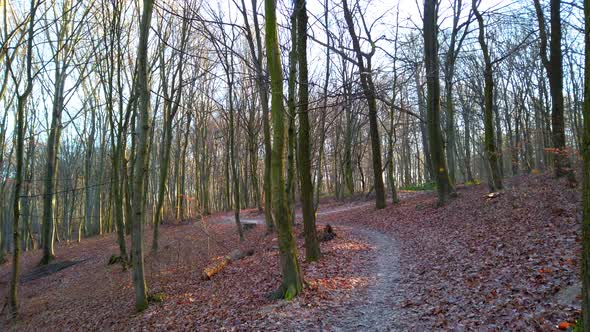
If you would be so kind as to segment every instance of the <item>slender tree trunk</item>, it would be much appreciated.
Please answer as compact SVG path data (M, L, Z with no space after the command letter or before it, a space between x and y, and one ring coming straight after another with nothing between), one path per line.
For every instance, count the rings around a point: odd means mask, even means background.
M547 52L547 47L548 39L546 31L544 15L539 0L534 0L535 9L539 25L540 45L540 49L541 59L548 75L551 98L551 131L553 146L555 154L555 173L556 177L567 176L570 185L575 186L576 181L566 146L564 116L563 77L563 59L561 47L562 32L560 15L561 11L561 0L550 0L550 23L551 21L550 33L551 39L549 43L550 54L548 59Z
M122 133L120 132L117 134L119 135L115 155L113 158L113 178L116 180L111 184L114 188L114 193L113 200L115 212L115 217L117 229L117 240L119 247L120 257L127 260L126 244L125 239L125 225L124 202L123 188L125 187L126 176L124 176L125 169L122 165L124 162L123 152L124 144L121 137ZM127 224L132 219L130 215L127 215Z
M258 145L257 134L256 137L250 139L248 143L249 147L250 166L250 170L252 179L252 184L254 196L255 203L257 208L260 213L263 212L259 185L258 174L258 154L257 143Z
M584 124L583 137L584 141L582 153L584 162L583 173L582 204L583 213L582 224L582 249L581 268L582 290L582 314L581 325L579 331L588 331L590 328L590 147L590 51L590 0L584 0L585 28L585 57L584 80L584 104L583 108L584 120Z
M420 130L423 152L425 159L425 168L426 178L428 182L432 181L434 177L433 167L428 139L429 135L428 134L426 123L424 121L420 121ZM419 113L422 118L426 118L426 110L425 99L422 86L422 83L420 79L420 70L418 65L415 65L415 81L417 93Z
M343 0L344 15L357 59L360 75L361 85L368 104L369 130L373 162L374 186L376 197L376 208L379 209L385 208L386 204L384 183L382 173L383 171L382 166L380 140L378 128L378 120L376 98L376 92L372 76L370 59L367 61L367 65L365 66L359 40L355 32L355 26L352 15L347 4L347 0Z
M159 225L163 217L163 208L164 198L167 187L173 133L172 132L173 122L180 106L181 99L183 88L184 55L187 41L188 25L187 21L183 20L179 50L174 51L179 53L179 58L177 66L172 76L172 81L169 93L168 90L168 77L165 71L164 50L163 45L160 55L161 78L165 97L163 111L164 109L164 131L161 145L163 150L161 154L160 165L160 173L156 209L153 222L154 226L153 230L152 251L156 252L158 249ZM181 197L176 197L177 201ZM178 84L175 83L178 79ZM179 161L177 160L177 166Z
M287 121L288 125L287 132L287 168L286 187L288 198L288 219L294 226L296 221L295 202L296 163L296 131L295 127L296 105L297 63L298 55L297 42L298 44L297 33L297 20L296 9L294 9L291 15L290 20L291 27L290 31L291 43L291 49L289 53L288 64L289 66L287 100Z
M96 213L93 208L94 207L93 196L93 188L91 188L90 179L91 177L93 156L95 135L96 113L93 109L90 110L91 116L90 127L87 138L86 147L86 152L84 170L84 185L85 185L84 218L86 224L91 224L93 216L93 213ZM69 243L70 237L69 239L70 234L67 234L67 239ZM100 228L99 226L98 232L100 232ZM93 106L91 102L91 108Z
M466 103L463 101L463 108L462 113L464 125L464 136L465 152L465 156L464 160L466 172L466 181L470 182L474 182L474 179L471 168L472 168L471 161L471 124L470 111Z
M182 146L181 156L179 161L181 165L180 168L179 182L179 186L176 211L176 220L183 220L185 216L185 212L187 208L189 201L186 196L186 192L185 188L186 184L185 176L186 166L186 157L188 145L188 138L190 130L191 118L191 113L188 113L187 116L185 129L184 136L184 140Z
M225 152L224 159L225 157L224 168L224 173L225 179L224 183L225 195L225 202L226 206L224 208L225 211L232 209L232 204L231 189L232 185L230 176L231 160L230 145L230 141L228 137L226 140Z
M437 183L438 199L440 205L446 203L450 196L454 194L454 189L449 178L445 161L441 130L440 125L440 87L439 76L437 30L437 4L436 0L425 0L424 17L424 49L426 68L428 97L427 118L429 141L429 146L431 154L432 168L434 171Z
M345 92L346 100L345 104L346 118L346 127L344 141L343 166L343 170L344 183L346 190L346 194L353 197L355 190L354 186L353 169L353 152L354 128L354 117L352 108L352 104L349 96L352 95L350 85L348 85L349 87L347 90L345 87L346 94Z
M271 160L272 156L271 137L269 113L268 94L267 73L263 70L262 61L263 56L261 35L257 9L258 5L257 0L251 0L252 13L256 44L254 45L254 39L251 35L245 1L242 0L242 12L246 28L247 39L252 57L254 61L257 76L256 83L262 110L262 116L264 143L264 182L263 186L264 198L265 221L267 229L267 233L273 233L275 226L272 217L272 197L271 174Z
M297 16L298 44L297 42L299 69L299 151L299 166L300 188L303 219L305 237L306 259L309 262L318 260L320 256L320 249L317 238L313 198L313 189L311 173L310 128L308 110L309 97L308 96L308 74L307 51L307 25L308 19L306 5L306 0L296 0L295 4Z
M453 0L453 22L448 50L445 59L444 67L445 75L445 105L447 118L446 125L447 142L446 149L450 181L454 186L457 166L456 159L456 139L455 116L455 110L453 96L453 92L455 69L455 62L460 51L470 23L471 15L469 15L465 24L459 25L459 20L461 16L462 8L462 0ZM464 27L463 34L458 38L458 34Z
M159 226L163 218L163 210L165 195L167 187L172 141L172 120L170 112L170 105L164 107L164 129L161 148L162 149L161 154L160 165L159 182L156 206L154 216L153 224L152 251L158 251L159 235Z
M498 161L499 155L496 149L494 133L493 110L493 101L494 85L492 65L485 37L483 17L478 10L476 0L473 0L473 9L479 25L479 42L484 58L485 65L484 74L484 133L485 149L490 169L490 180L488 184L491 192L499 190L503 188L500 170Z
M324 162L324 154L326 135L326 119L328 95L328 89L330 74L330 65L331 61L330 56L330 34L329 30L326 30L326 43L329 47L326 47L326 68L323 89L323 98L320 119L320 135L318 143L319 144L317 165L317 180L315 185L314 212L316 212L319 206L320 196L322 191L323 179L323 175L324 173L322 169ZM326 27L329 25L328 16L329 10L328 5L328 0L325 0L324 5L324 23Z
M55 258L53 245L55 240L55 217L54 213L56 201L55 194L55 189L57 185L57 178L58 158L62 125L61 120L63 105L63 90L65 82L65 77L61 72L59 64L60 60L56 60L57 65L55 79L56 79L55 86L51 125L47 148L46 171L44 183L45 193L43 200L43 255L41 261L41 265L46 265Z
M145 195L145 178L149 175L148 137L150 130L150 95L147 60L148 52L148 40L153 8L153 0L143 0L143 11L140 26L140 36L137 55L138 71L137 81L138 85L139 101L137 112L137 139L133 178L133 216L131 217L133 226L132 255L133 267L133 280L135 291L135 305L137 311L142 311L147 308L148 304L147 299L147 287L144 274L143 239L144 228L146 216Z
M392 201L394 204L399 203L399 198L397 194L395 179L394 170L394 143L395 129L393 109L392 109L390 114L390 118L388 140L388 163L387 161L388 167L388 183L391 191L392 197Z
M273 140L272 166L273 210L278 232L280 257L282 273L282 283L276 295L286 299L291 299L304 290L297 259L297 252L290 222L287 218L288 212L287 195L284 176L285 166L285 156L286 138L283 97L283 79L278 40L276 9L276 0L265 0L266 25L266 42L268 63L271 81L272 101L272 116L274 133Z
M450 182L455 183L456 160L455 155L455 148L456 144L455 135L455 113L452 92L452 84L448 81L446 86L445 84L445 102L447 118L446 121L447 137L446 152L448 164Z
M238 234L240 241L244 241L244 235L242 227L240 220L240 201L239 174L237 165L236 164L240 162L236 160L237 158L235 150L235 135L234 112L235 112L233 104L233 89L231 86L233 83L233 78L231 78L229 92L229 119L230 143L229 150L231 161L230 160L231 166L233 185L234 207L234 216ZM234 70L229 68L228 70Z
M16 140L16 154L15 185L13 201L13 250L12 273L10 287L10 304L11 316L15 322L18 315L18 288L20 268L20 236L19 232L20 210L20 198L23 179L24 163L23 155L24 147L25 115L25 108L29 97L32 91L33 78L32 77L32 59L35 16L38 4L35 0L31 0L30 7L29 23L27 39L26 58L26 86L23 93L17 96Z

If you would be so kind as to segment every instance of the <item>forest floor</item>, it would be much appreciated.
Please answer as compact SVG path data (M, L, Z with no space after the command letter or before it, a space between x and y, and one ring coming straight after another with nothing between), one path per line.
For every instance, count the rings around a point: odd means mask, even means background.
M56 255L59 262L70 261L78 263L44 277L22 280L20 285L21 317L16 325L9 324L5 308L0 316L0 330L126 330L324 330L333 331L532 330L553 330L561 322L572 322L579 312L578 286L579 226L576 220L579 193L546 174L508 179L506 190L490 198L484 185L458 187L459 197L442 208L436 208L436 195L431 192L402 192L400 204L376 211L372 201L325 202L318 213L318 228L329 222L338 234L334 240L321 243L323 258L317 263L302 263L301 269L307 284L304 294L289 302L271 300L266 296L279 286L278 246L276 236L265 236L263 225L247 231L245 243L239 244L230 214L218 214L201 221L178 225L163 225L159 253L149 253L151 229L146 229L146 277L150 292L165 293L164 302L151 304L143 313L134 313L132 284L129 271L124 271L120 265L107 265L110 256L118 252L114 234L85 240L80 243L56 244ZM254 255L232 263L208 282L201 279L202 269L218 257L237 249L255 248ZM0 267L0 305L4 305L10 278L10 262ZM39 250L23 253L23 276L33 271L40 259ZM295 229L300 257L304 256L302 228L299 224ZM256 210L243 211L244 220L262 220Z

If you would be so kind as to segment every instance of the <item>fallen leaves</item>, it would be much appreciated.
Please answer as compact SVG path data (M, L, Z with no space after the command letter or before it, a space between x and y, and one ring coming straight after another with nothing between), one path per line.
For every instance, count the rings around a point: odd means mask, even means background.
M286 330L332 330L334 321L351 314L355 308L371 305L386 306L403 323L395 330L551 330L571 328L580 308L578 284L579 225L576 220L579 193L543 174L510 179L506 191L488 198L485 186L459 187L459 197L443 207L435 208L436 198L433 193L401 192L402 203L375 211L372 204L330 203L337 213L317 215L321 222L333 225L338 235L334 240L321 243L322 259L314 263L300 263L307 285L304 293L292 301L270 301L266 296L280 285L278 246L274 236L265 237L263 226L247 232L246 244L240 245L236 238L234 226L214 222L219 216L211 217L205 230L198 224L162 225L161 252L146 256L146 274L150 291L165 294L164 302L152 304L144 313L135 314L133 308L133 290L129 271L123 272L119 266L105 266L105 257L118 252L114 235L87 239L80 244L58 245L56 249L59 260L86 261L53 274L21 285L22 319L17 326L17 330ZM388 303L373 303L367 290L375 285L383 255L374 244L359 236L363 229L370 229L394 239L399 247L400 275L393 281L396 297L387 297ZM227 265L215 278L205 282L200 279L202 270L215 259L247 246L256 248L255 254ZM25 252L23 256L23 274L32 271L39 259L39 252ZM11 264L0 266L0 284L8 285ZM299 257L304 256L303 237L297 236ZM1 287L0 296L4 296L8 287ZM257 211L248 211L254 219ZM8 324L3 316L0 324ZM299 225L294 231L302 233Z
M572 304L559 303L555 294L560 288L577 283L579 243L577 243L579 227L574 216L579 200L578 192L567 188L564 184L545 175L510 178L507 189L500 193L487 194L485 186L459 187L459 197L442 208L434 208L436 197L430 193L409 196L398 205L377 211L364 210L346 218L358 227L362 225L393 235L400 243L402 275L400 285L405 295L401 302L404 319L417 322L419 330L446 329L483 330L554 330L560 321L573 321L580 306L579 300Z
M301 261L301 268L309 285L304 293L291 302L272 301L266 296L279 286L281 278L276 237L264 235L264 227L256 227L246 233L246 242L240 246L233 223L228 225L216 221L224 216L213 216L208 220L206 232L200 224L162 225L160 252L146 255L146 276L150 294L161 294L162 303L153 302L143 313L135 313L130 271L123 271L119 265L105 265L105 258L118 251L114 235L88 239L79 244L55 246L59 259L75 260L86 259L83 263L33 281L21 285L22 320L15 326L15 330L36 330L48 328L56 330L272 330L292 329L307 330L322 324L319 319L327 312L343 312L370 281L362 272L371 259L368 245L353 237L349 228L337 226L338 237L322 244L322 260L309 264ZM227 256L236 258L211 280L201 281L201 272L211 263ZM23 262L23 272L32 271L39 259L39 252L25 252ZM0 266L0 282L7 283L10 277L10 264ZM299 257L304 257L303 237L297 241ZM0 325L9 324L7 317L1 317ZM297 226L294 231L302 233L302 226ZM233 253L249 253L239 258ZM2 287L0 297L9 288ZM146 241L150 240L150 234L146 234Z

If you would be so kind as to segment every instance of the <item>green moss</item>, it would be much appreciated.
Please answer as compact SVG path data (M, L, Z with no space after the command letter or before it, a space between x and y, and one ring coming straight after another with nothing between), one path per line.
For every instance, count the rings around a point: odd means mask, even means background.
M435 190L437 187L435 182L425 182L427 183L417 184L411 185L403 187L400 187L399 190L416 191L426 191Z
M476 179L472 181L466 181L464 184L468 186L474 185L478 185L481 184L481 181Z
M156 292L158 293L149 294L147 298L147 301L151 303L160 303L164 301L165 299L165 294L161 292Z
M111 255L110 259L109 257L108 265L112 265L117 263L121 261L121 257L116 255Z
M289 285L284 295L284 299L288 301L292 300L297 294L298 293L296 287L293 285Z
M574 332L581 332L583 330L582 325L580 320L576 320L575 324L572 329L571 331Z
M148 308L149 304L148 301L145 301L141 303L136 303L136 308L137 312L141 312Z

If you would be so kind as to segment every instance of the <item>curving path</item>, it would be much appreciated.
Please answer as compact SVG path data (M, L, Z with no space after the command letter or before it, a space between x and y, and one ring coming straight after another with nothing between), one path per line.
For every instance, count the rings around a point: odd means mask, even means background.
M318 328L321 331L400 331L407 330L398 322L401 322L400 311L401 294L398 287L400 280L399 250L397 240L386 234L359 226L347 224L346 226L352 228L354 234L362 238L376 249L370 271L375 271L374 279L370 286L363 290L358 294L360 306L347 307L345 311L334 315L327 315ZM317 213L318 225L324 225L320 217L354 210L372 205L372 201L366 203L328 209ZM263 216L241 220L246 223L264 224ZM220 222L229 223L235 222L233 216L225 216Z
M364 238L375 247L375 259L372 263L373 266L371 270L376 272L374 282L361 295L361 306L348 307L342 317L330 317L326 322L329 330L338 331L400 331L405 329L398 322L402 321L400 315L399 305L401 301L401 295L397 287L400 281L399 268L399 253L397 241L388 235L376 231L356 227L354 232Z

